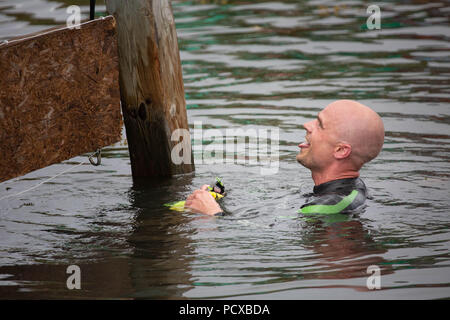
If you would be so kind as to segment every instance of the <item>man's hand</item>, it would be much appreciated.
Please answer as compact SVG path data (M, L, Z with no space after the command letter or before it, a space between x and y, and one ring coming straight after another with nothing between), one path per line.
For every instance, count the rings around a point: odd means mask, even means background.
M192 194L187 197L185 204L185 208L189 209L196 212L209 215L213 215L219 212L223 212L219 205L214 198L208 191L208 185L203 185L200 190L195 190Z

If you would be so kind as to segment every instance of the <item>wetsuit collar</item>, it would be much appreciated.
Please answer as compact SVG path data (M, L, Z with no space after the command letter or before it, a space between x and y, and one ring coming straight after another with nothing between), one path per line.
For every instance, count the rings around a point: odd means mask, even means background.
M314 186L313 191L315 195L326 193L341 192L345 192L354 188L356 184L360 180L359 176L354 178L347 178L334 180L326 182L316 186Z

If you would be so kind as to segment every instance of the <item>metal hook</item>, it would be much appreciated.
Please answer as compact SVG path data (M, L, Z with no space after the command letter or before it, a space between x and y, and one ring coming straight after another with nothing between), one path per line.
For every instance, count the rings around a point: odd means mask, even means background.
M95 153L89 156L89 160L92 165L97 166L101 164L101 149L97 149ZM95 161L91 158L96 155L97 155L97 162L93 162Z

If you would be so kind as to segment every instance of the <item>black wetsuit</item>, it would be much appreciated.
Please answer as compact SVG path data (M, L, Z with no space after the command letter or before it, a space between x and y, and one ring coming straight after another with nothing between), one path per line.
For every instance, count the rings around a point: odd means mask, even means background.
M368 195L366 187L363 181L359 178L348 178L344 179L340 179L327 182L314 187L312 196L297 212L305 214L325 214L348 213L352 212L361 207L365 202Z

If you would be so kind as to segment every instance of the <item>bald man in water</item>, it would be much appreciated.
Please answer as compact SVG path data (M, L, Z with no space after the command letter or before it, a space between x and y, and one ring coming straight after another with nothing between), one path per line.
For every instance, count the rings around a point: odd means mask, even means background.
M307 214L324 214L347 213L361 208L365 201L367 196L366 188L363 182L359 177L359 172L362 166L376 157L380 152L384 142L384 125L379 115L367 106L352 100L339 100L329 104L326 108L319 112L317 118L302 125L306 131L306 140L298 145L301 150L296 157L297 161L305 167L311 170L312 178L315 184L312 196L301 208L299 212ZM211 215L223 215L223 211L208 191L206 185L199 190L194 191L186 200L185 207L195 212Z

